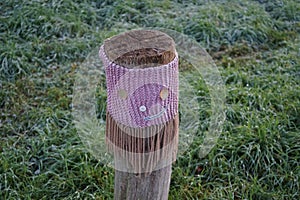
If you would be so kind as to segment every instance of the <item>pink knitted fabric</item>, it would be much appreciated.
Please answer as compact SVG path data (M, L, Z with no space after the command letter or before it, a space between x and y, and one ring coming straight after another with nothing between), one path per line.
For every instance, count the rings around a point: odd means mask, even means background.
M112 61L109 60L105 53L103 44L99 50L99 55L104 65L106 75L107 91L108 96L107 99L107 107L108 111L117 122L129 127L138 128L142 128L165 123L174 118L178 111L178 55L168 64L156 67L152 67L141 69L129 69L116 64Z

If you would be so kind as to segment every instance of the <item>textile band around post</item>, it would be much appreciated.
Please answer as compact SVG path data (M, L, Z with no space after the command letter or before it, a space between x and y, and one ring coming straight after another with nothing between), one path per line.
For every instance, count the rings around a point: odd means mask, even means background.
M176 158L178 142L178 127L179 123L178 110L179 81L178 78L178 56L176 52L171 62L161 64L156 61L145 62L145 60L135 62L128 65L118 62L117 58L111 59L106 47L107 41L100 48L99 55L105 68L107 92L106 141L108 149L114 156L114 166L116 170L132 173L150 173L153 171L158 170L171 164ZM130 42L130 48L121 55L128 54L134 54L142 49L153 49L158 51L164 48L158 46L157 42L148 43L143 47L139 41Z

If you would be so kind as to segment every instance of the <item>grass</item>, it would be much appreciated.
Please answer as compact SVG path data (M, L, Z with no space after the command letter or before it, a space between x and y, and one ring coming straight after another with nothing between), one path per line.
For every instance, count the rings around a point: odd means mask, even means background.
M176 30L195 38L213 57L220 70L227 89L226 112L226 120L222 134L213 150L204 159L199 159L193 150L174 164L169 199L300 199L300 179L300 64L299 60L300 6L296 0L222 1L206 1L202 3L193 0L163 1L85 1L35 0L30 2L18 0L5 0L0 3L0 150L0 199L112 199L114 170L102 164L86 151L76 132L71 115L72 88L77 67L94 47L99 45L106 38L126 30L138 27L162 27Z

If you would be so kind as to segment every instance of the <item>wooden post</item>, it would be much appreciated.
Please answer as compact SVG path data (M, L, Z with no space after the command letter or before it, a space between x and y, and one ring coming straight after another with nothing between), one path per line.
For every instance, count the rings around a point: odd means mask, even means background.
M110 60L117 64L130 69L154 67L169 63L174 59L176 55L175 44L171 37L159 31L141 30L134 30L136 31L131 31L112 37L104 42L105 49L104 50L109 60ZM171 174L171 163L166 166L150 173L143 173L137 174L123 171L115 170L115 181L114 200L164 200L168 199ZM168 137L165 135L171 135L175 140L178 139L178 131L179 117L178 114L166 125L172 128L162 128L161 135L160 137ZM111 115L107 112L107 127L111 127L114 122ZM147 142L147 138L143 139L143 141L148 144L146 148L151 149L151 144ZM112 133L116 128L112 129L107 129L107 134L116 134ZM159 148L163 148L162 143Z

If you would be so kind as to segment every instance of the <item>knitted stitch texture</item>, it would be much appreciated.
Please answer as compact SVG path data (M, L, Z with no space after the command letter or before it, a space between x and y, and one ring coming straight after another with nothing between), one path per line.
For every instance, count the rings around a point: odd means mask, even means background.
M135 128L142 128L154 125L161 125L174 118L178 111L178 55L176 54L175 58L168 64L155 67L151 67L142 69L129 69L119 65L109 60L104 50L104 46L102 45L99 52L99 55L104 65L106 75L107 93L108 94L107 101L107 109L114 120L123 125Z

